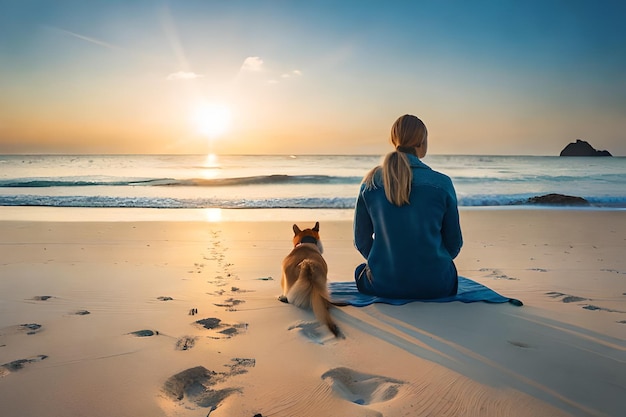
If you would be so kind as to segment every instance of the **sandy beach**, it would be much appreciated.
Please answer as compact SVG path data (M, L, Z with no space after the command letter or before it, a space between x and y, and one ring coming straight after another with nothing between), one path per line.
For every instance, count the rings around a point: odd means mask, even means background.
M280 292L280 261L291 250L292 221L0 221L0 414L4 417L39 416L152 416L318 417L323 416L622 416L626 403L626 211L580 210L468 210L460 211L465 244L456 262L460 274L525 303L521 308L510 304L416 302L400 306L376 304L365 307L336 307L331 312L346 339L337 339L316 323L312 314L276 300ZM321 231L331 281L351 281L354 267L362 261L352 244L352 222L321 220ZM313 211L296 223L305 227L317 220Z

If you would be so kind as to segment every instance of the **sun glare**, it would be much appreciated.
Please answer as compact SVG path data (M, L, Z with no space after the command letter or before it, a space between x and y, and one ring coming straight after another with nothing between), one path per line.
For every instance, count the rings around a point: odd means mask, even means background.
M215 222L220 222L222 219L222 212L220 208L205 208L204 211L205 220L212 223Z
M220 167L218 157L217 155L213 153L209 153L206 157L205 159L204 166L208 168L216 168Z
M203 178L210 179L217 178L219 174L220 169L221 169L217 155L213 153L209 153L206 157L203 165L202 176Z
M193 115L193 121L199 133L212 139L221 136L229 130L232 120L232 114L230 108L224 105L218 104L204 104L198 107L197 107Z

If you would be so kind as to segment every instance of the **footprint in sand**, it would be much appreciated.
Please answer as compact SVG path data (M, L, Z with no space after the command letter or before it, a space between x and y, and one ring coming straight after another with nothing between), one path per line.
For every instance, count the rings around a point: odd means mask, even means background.
M243 300L235 299L231 297L232 298L225 299L223 303L214 303L215 306L220 307L225 307L227 312L228 311L237 311L236 306L246 302Z
M588 310L595 311L601 311L615 313L626 313L626 311L617 310L608 308L601 307L593 305L585 305L581 308Z
M239 388L228 388L216 390L210 388L221 380L218 374L201 366L197 366L178 373L167 379L163 387L163 391L167 397L173 400L206 408L214 409L225 399L234 392L238 392Z
M27 335L32 335L37 333L41 331L42 329L42 325L35 323L31 323L27 324L22 324L18 326L18 330L26 332Z
M615 269L611 269L603 268L605 269L601 269L601 271L614 273L617 274L626 274L626 272Z
M293 330L297 330L300 334L302 336L314 343L324 345L326 341L333 340L337 339L329 332L327 328L316 321L312 322L303 322L297 323L293 325L288 328L289 331Z
M179 402L187 408L197 406L214 410L220 405L222 401L235 392L242 393L241 388L224 388L216 390L212 388L216 384L225 382L230 377L248 372L247 368L255 367L255 359L241 358L233 358L230 365L226 365L230 370L226 372L217 372L209 370L202 366L198 366L187 369L174 375L166 380L162 389L163 393L171 400Z
M35 296L31 299L33 300L38 301L46 301L51 298L53 298L52 296L48 295L41 295L37 296Z
M266 281L272 281L273 279L273 277L269 276L265 276L267 277L262 277L256 278L257 280Z
M0 377L4 377L13 372L19 371L19 370L23 369L24 365L32 363L41 361L47 358L47 355L38 355L30 358L14 360L14 361L0 365Z
M33 323L29 323L25 324L21 324L7 327L0 330L0 336L3 335L20 334L33 335L43 331L43 327L41 324Z
M149 337L157 335L159 335L159 332L155 330L143 329L144 330L139 330L128 333L126 334L132 335L138 337Z
M215 276L215 280L208 280L207 283L214 285L217 287L222 287L228 284L226 282L224 277L220 275L216 275L218 276Z
M563 297L561 301L565 303L579 302L586 301L593 301L590 299L566 294L558 292L548 292L546 294L553 298ZM602 311L614 313L626 313L626 311L617 310L601 307L594 305L586 304L581 307L584 309L594 311Z
M589 300L586 298L580 297L566 294L558 292L547 292L546 295L548 295L552 298L556 298L563 297L561 301L565 303L579 302Z
M239 323L234 325L222 323L221 319L217 318L206 318L195 321L194 324L208 330L212 330L215 335L211 338L218 339L229 338L238 334L246 330L249 324L245 323Z
M307 322L297 323L289 327L287 330L297 330L302 336L319 345L324 345L324 338L321 324L314 322Z
M401 388L406 382L386 377L358 372L348 368L342 367L329 370L322 375L322 379L329 384L334 391L340 396L345 399L356 404L362 405L366 405L383 402L391 400L397 396Z
M240 304L245 303L245 300L238 299L231 297L227 299L222 303L214 303L215 306L221 307L225 307L227 311L237 311L236 307ZM230 291L234 294L240 294L245 293L250 291L244 290L238 287L232 286ZM226 292L223 290L219 290L219 295L222 295Z
M177 340L175 348L177 350L188 350L194 347L197 337L187 336L183 336Z
M75 315L81 315L79 316L87 315L91 314L91 312L87 310L79 310L72 313L70 314Z
M514 346L526 349L531 348L531 345L527 344L527 343L515 340L507 340L507 342Z
M496 269L486 268L482 268L478 271L483 272L491 272L487 277L493 278L494 279L515 280L519 280L518 278L512 277L509 276Z

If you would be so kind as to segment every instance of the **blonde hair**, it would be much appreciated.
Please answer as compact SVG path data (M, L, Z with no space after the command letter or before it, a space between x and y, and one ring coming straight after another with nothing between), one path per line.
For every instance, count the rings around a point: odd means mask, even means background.
M396 149L386 155L381 165L374 168L366 175L363 181L367 189L375 189L376 185L374 180L377 172L381 172L384 191L388 201L397 206L408 204L411 189L412 173L410 163L406 154L410 153L417 156L417 147L426 146L427 132L425 124L415 116L406 114L396 120L391 129L390 140Z

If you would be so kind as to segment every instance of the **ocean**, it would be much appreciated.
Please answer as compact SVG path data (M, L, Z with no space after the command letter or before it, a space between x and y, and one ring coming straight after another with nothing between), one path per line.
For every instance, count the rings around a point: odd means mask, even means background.
M246 209L280 210L285 209L316 209L340 211L349 217L363 176L381 161L382 155L250 155L244 156L222 155L1 155L0 160L0 207L108 208L213 210ZM424 160L425 164L453 178L460 208L532 208L526 201L530 197L553 193L583 197L592 204L586 209L626 210L626 157L474 156L448 155L429 155Z

